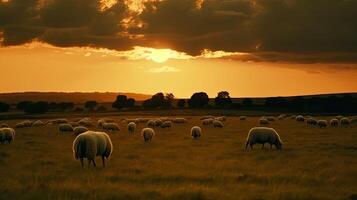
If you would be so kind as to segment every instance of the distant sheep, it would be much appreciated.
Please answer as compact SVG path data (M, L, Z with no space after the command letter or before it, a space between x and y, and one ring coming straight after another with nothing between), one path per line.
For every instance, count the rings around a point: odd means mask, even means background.
M24 128L31 127L32 126L32 122L30 120L26 120L21 122L20 122L15 125L16 128Z
M163 123L164 122L160 119L158 119L154 120L154 122L156 127L160 127Z
M346 126L350 125L350 121L349 118L345 117L344 117L340 119L340 122L341 126Z
M67 123L72 125L72 127L77 127L82 126L77 122L69 122Z
M94 126L94 124L90 118L87 117L82 119L77 123L82 126L89 127Z
M238 119L242 120L246 120L248 118L245 116L240 116L240 118Z
M339 115L335 117L336 119L340 120L345 117L341 115Z
M278 149L282 149L282 142L279 135L273 128L261 127L256 127L251 129L250 128L246 142L246 143L245 147L246 151L249 145L252 150L255 144L262 144L262 148L264 148L264 144L266 143L270 144L270 147L271 149L273 144Z
M328 120L318 120L318 126L321 128L326 128L328 124L327 121Z
M140 123L146 123L151 119L147 118L139 118L136 120Z
M305 119L302 115L298 115L296 118L296 121L300 122L304 122L305 120Z
M3 144L7 142L9 145L15 138L15 130L11 128L0 128L0 143Z
M40 127L45 125L45 123L40 120L38 120L32 123L32 127Z
M194 139L199 139L197 138L201 137L202 131L200 127L199 126L195 126L191 128L191 137Z
M202 120L202 124L205 125L211 125L213 123L213 119L212 118L209 118Z
M282 114L278 116L278 120L282 120L286 118L287 116L284 114Z
M10 126L8 124L4 123L3 122L0 126L0 128L9 128Z
M150 140L150 143L152 139L155 134L155 131L151 128L144 128L143 130L142 128L141 134L143 137L145 142L149 142Z
M104 123L102 126L102 130L107 131L120 131L119 125L116 123Z
M209 116L204 116L199 119L201 120L210 119L214 119L215 117L211 115L207 115Z
M137 124L140 122L139 119L126 119L124 120L128 123L133 122Z
M155 121L154 120L150 120L147 122L147 126L150 127L155 127Z
M48 123L55 124L59 124L68 123L68 121L69 120L65 119L59 118L61 119L53 119L46 122Z
M220 116L222 117L217 117L214 119L222 122L226 121L226 117L224 116Z
M187 119L183 118L174 118L173 121L173 123L186 123L189 121Z
M71 124L65 123L63 124L59 124L59 126L58 127L60 132L73 132L73 126Z
M94 167L96 166L95 159L96 156L100 156L102 159L102 164L104 168L105 166L105 159L108 159L112 153L113 149L113 146L110 138L108 134L102 132L98 132L88 131L86 132L81 134L76 137L73 143L73 154L75 159L77 160L79 159L81 163L81 166L84 167L83 160L85 158L87 158L89 166L92 161Z
M100 128L102 128L102 125L105 123L112 123L116 122L112 119L108 118L101 118L103 119L99 119L97 122L97 126Z
M292 119L296 120L296 115L292 115L291 114L290 119Z
M217 120L213 120L212 124L214 125L212 126L219 128L223 128L224 126L222 122Z
M313 118L310 118L306 119L306 121L307 125L316 126L318 122L317 121L317 120Z
M77 136L83 133L88 131L88 128L87 128L83 126L78 126L74 128L73 133L76 137Z
M338 127L339 125L339 120L335 118L333 119L331 119L330 122L330 126L333 127Z
M129 124L128 122L127 128L129 133L134 133L136 129L137 125L135 124L137 123L131 122Z
M275 121L275 118L270 116L266 118L268 121L273 122Z
M260 124L263 125L268 125L269 123L269 121L265 118L261 118L259 121Z
M171 121L165 121L165 123L164 121L160 127L163 128L171 128L173 124Z

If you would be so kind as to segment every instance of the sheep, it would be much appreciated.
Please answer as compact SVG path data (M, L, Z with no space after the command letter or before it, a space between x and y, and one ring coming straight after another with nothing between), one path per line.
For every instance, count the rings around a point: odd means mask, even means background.
M335 117L336 119L340 120L345 117L341 115L339 115Z
M155 121L154 120L150 120L147 122L147 126L150 127L155 127Z
M60 132L72 132L73 130L73 126L71 124L65 123L63 124L59 124L59 126L58 127Z
M246 120L248 118L245 116L240 116L240 120Z
M0 143L3 144L6 142L9 144L15 139L15 130L11 128L0 128Z
M88 131L88 128L87 128L83 126L78 126L74 128L73 132L74 136L77 136L83 133Z
M94 125L91 119L87 117L85 118L84 118L79 121L78 122L79 125L83 126L90 127Z
M335 118L334 118L330 120L330 126L333 127L338 127L339 125L339 120Z
M346 126L350 125L350 120L346 117L342 118L341 117L340 122L341 126Z
M268 125L269 123L269 121L265 118L261 118L259 121L260 124L263 125Z
M294 119L295 120L296 119L296 115L292 115L291 114L290 119Z
M118 124L116 123L104 123L102 126L102 130L107 131L120 131L120 128Z
M271 117L267 117L266 119L271 122L274 122L275 120L275 118L270 116Z
M187 119L183 118L174 118L173 121L173 123L187 123L188 122Z
M77 127L82 126L77 122L68 122L69 125L70 123L73 127Z
M145 142L148 142L152 140L153 136L155 136L155 131L151 128L144 128L143 130L142 128L141 134L143 137Z
M318 126L321 128L326 128L328 123L327 124L327 120L318 120Z
M128 123L133 122L137 124L138 122L139 124L139 120L137 119L126 119L124 120Z
M68 120L66 119L54 119L47 121L47 123L56 124L61 124L68 123Z
M40 120L38 120L32 123L32 127L38 127L43 126L46 124Z
M262 144L262 149L264 148L264 144L267 143L271 144L270 145L270 147L271 149L273 144L277 149L282 149L282 146L283 144L278 133L277 133L275 129L266 127L255 127L251 129L250 130L247 137L245 148L247 150L249 144L251 150L256 143L261 144Z
M224 126L222 122L217 120L213 120L212 124L214 125L212 126L219 128L223 128Z
M220 116L222 117L217 117L214 119L222 122L226 121L226 117L224 116Z
M160 127L163 128L171 128L173 124L172 123L171 121L165 121L165 123L164 121Z
M88 131L81 134L76 137L73 143L73 148L72 146L74 158L77 160L79 159L81 163L82 168L84 167L83 160L85 158L87 158L88 162L88 166L90 166L91 161L96 168L95 157L99 155L102 159L102 164L104 168L105 166L105 159L108 159L112 153L113 149L112 141L111 140L108 134L101 132Z
M194 139L199 139L197 138L201 137L202 131L200 127L199 126L195 126L191 128L191 137Z
M317 120L313 118L310 118L306 119L307 126L308 125L312 125L313 126L317 125Z
M134 133L136 129L137 125L135 124L137 123L131 122L129 124L128 122L127 128L129 133Z
M201 120L210 119L214 119L215 117L211 115L207 115L209 116L204 116L199 119Z
M136 120L140 123L146 123L151 119L147 118L139 118Z
M305 120L305 119L302 115L298 115L296 118L296 121L300 122L304 122Z
M213 123L213 119L212 118L209 118L202 120L202 124L205 125L209 125Z
M154 120L155 126L160 127L162 125L163 121L159 119L155 119L157 120Z
M105 123L112 123L116 122L112 119L108 118L101 118L103 119L99 119L97 122L97 126L100 128L102 128L102 125Z
M282 114L278 116L278 119L281 120L285 119L287 116L284 114Z
M20 122L15 125L16 128L24 128L31 127L32 126L32 122L30 120L26 120L21 122Z
M0 126L0 128L9 128L10 126L8 124L4 123L3 122Z

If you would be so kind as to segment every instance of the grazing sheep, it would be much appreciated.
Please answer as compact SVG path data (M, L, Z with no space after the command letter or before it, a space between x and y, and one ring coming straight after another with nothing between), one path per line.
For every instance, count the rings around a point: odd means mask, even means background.
M191 137L194 139L199 139L197 138L201 137L202 131L200 127L199 126L195 126L191 128Z
M212 126L219 128L223 128L224 126L222 122L217 120L213 120L212 124L214 125Z
M133 122L137 124L139 123L139 120L137 119L126 119L124 120L128 123Z
M71 124L65 123L63 124L59 124L59 126L58 127L60 132L72 132L73 130L73 126Z
M217 117L214 119L222 122L226 121L226 117L224 116L220 116L222 117Z
M40 127L45 125L45 123L40 120L38 120L32 123L32 127Z
M158 119L154 120L154 122L156 127L160 127L162 125L163 121L159 119Z
M165 123L164 121L160 127L163 128L171 128L173 124L172 123L171 121L165 121Z
M259 121L260 124L263 125L268 125L269 123L269 121L265 118L261 118Z
M271 122L274 122L275 120L275 118L270 116L271 117L267 117L266 119Z
M119 125L116 123L104 123L102 126L102 130L107 131L120 131Z
M245 148L247 151L248 146L248 144L252 150L253 148L253 146L258 143L258 144L262 144L262 149L264 148L264 144L267 143L271 144L270 145L270 147L271 149L273 144L278 149L282 149L282 142L279 135L275 130L276 129L265 127L255 127L249 130Z
M72 125L72 127L76 127L81 126L78 122L69 122L67 123Z
M0 126L0 128L9 128L10 126L8 124L4 123L3 122Z
M209 118L202 120L202 122L203 125L208 125L212 124L214 120L212 118Z
M101 132L88 131L81 134L76 137L73 143L73 153L74 157L76 160L80 159L81 165L84 168L83 159L87 157L88 163L88 167L92 161L93 164L96 168L95 157L99 155L102 159L102 164L104 168L105 166L105 159L108 159L112 153L113 149L113 146L110 138L107 133Z
M155 121L154 120L150 120L147 122L147 126L150 127L155 127Z
M78 122L79 125L89 127L94 126L94 124L90 118L86 117L87 118L84 118L79 121Z
M327 121L328 120L318 120L318 126L321 128L326 128L328 124Z
M296 115L292 115L291 114L290 119L294 119L295 120L296 119Z
M68 120L66 119L53 119L48 121L47 120L47 125L48 123L55 124L61 124L68 123Z
M17 128L24 128L31 127L32 126L32 122L30 120L26 120L24 121L23 121L19 123L18 123L14 126Z
M143 137L145 142L149 142L150 140L150 143L152 139L155 134L155 131L151 128L144 128L143 130L142 128L141 134Z
M139 118L137 119L139 123L146 123L151 119L147 118Z
M9 144L15 139L15 130L11 128L0 128L0 143L3 144L6 142Z
M310 118L306 119L307 126L308 125L314 126L317 125L317 120L313 118Z
M88 128L87 128L83 126L78 126L74 128L73 133L76 137L77 136L83 133L88 131Z
M281 120L285 119L287 116L284 114L282 114L278 116L278 119Z
M298 115L296 118L296 121L300 122L304 122L305 120L305 119L302 115Z
M340 122L341 126L346 126L350 125L350 120L346 117L342 118L341 117Z
M345 117L341 115L339 115L335 117L336 119L340 120Z
M204 116L199 119L201 120L210 119L214 119L215 117L211 115L207 115L209 116Z
M188 122L187 119L183 118L174 118L173 121L173 123L187 123Z
M131 122L129 124L128 122L127 128L129 133L134 133L136 129L137 125L135 124L137 123Z
M246 120L248 118L245 116L240 116L240 120Z
M331 119L330 122L330 126L333 127L338 127L339 125L339 120L335 118L333 119Z

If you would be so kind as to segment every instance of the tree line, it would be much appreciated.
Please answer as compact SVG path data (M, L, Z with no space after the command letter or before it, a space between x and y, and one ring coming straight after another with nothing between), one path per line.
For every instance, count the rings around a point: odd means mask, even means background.
M199 92L195 93L188 99L175 99L175 96L171 93L164 93L160 92L154 95L150 98L142 102L141 105L137 105L136 100L123 95L118 95L116 99L112 104L112 108L119 110L159 109L170 109L172 108L183 109L187 108L192 109L239 109L283 111L298 112L328 112L357 113L357 98L350 95L334 96L333 95L326 97L315 96L311 97L271 97L265 99L265 103L261 105L255 104L251 98L245 98L238 103L233 101L230 96L229 92L225 91L220 91L211 103L208 95L204 92ZM81 112L86 110L91 112L96 111L102 112L108 110L105 106L95 101L90 100L85 102L83 107L76 107L75 103L71 102L50 102L40 101L36 102L28 101L21 101L16 104L16 109L31 114L38 114L45 113L50 111L55 112L61 112L70 111ZM4 102L0 102L0 112L8 112L12 106Z

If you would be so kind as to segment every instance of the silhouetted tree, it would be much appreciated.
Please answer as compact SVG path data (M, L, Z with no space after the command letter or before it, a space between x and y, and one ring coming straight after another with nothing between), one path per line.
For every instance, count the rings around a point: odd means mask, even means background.
M89 110L93 110L97 107L98 103L99 102L93 101L86 101L84 107Z
M247 98L243 99L242 103L245 107L249 107L253 105L253 102L251 98Z
M204 92L197 92L199 93L194 93L191 97L188 102L189 107L194 108L202 108L208 105L209 99L208 95Z
M232 101L230 97L229 92L225 91L221 91L221 93L220 91L215 99L215 105L218 107L229 107L232 103Z
M103 112L107 110L107 108L105 106L101 105L99 107L98 106L96 110L100 112Z
M135 99L131 98L130 97L127 101L127 107L130 108L134 107L136 102Z
M182 108L184 108L186 104L186 100L184 99L179 99L177 103L177 107Z
M8 112L10 108L10 105L4 102L0 102L0 112Z
M118 95L115 102L113 102L112 107L117 109L119 110L123 108L130 108L135 106L135 99L131 98L128 99L127 96L123 95Z
M34 114L41 114L46 113L49 109L49 105L48 103L43 101L38 101L40 102L33 102L25 105L27 106L24 107L24 111L25 113Z
M19 102L18 102L16 107L18 110L22 110L22 112L25 108L26 106L27 108L27 105L34 103L30 101L21 101Z

